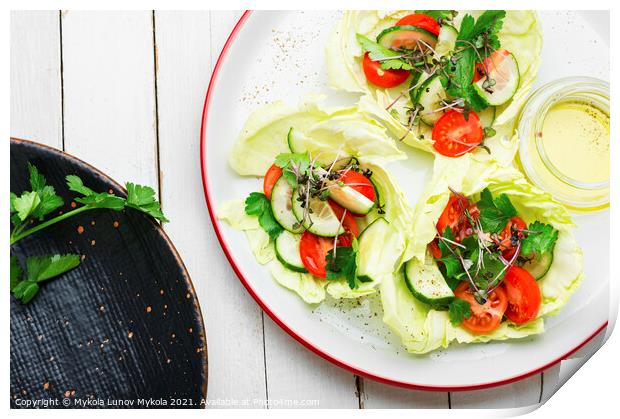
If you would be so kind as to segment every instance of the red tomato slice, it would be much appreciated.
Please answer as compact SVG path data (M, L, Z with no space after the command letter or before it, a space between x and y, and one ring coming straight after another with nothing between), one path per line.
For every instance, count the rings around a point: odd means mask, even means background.
M467 282L462 282L454 292L456 297L466 301L470 304L471 316L462 321L461 326L476 334L483 334L488 333L496 329L501 323L503 316L506 311L508 304L506 293L501 285L490 294L485 304L481 305L476 301L472 291Z
M397 22L395 26L403 26L408 25L415 26L428 31L438 36L440 31L440 27L437 21L429 15L416 13L408 15L402 18Z
M338 180L349 186L353 189L359 192L374 202L376 199L376 192L373 183L365 176L361 173L352 170L348 170L342 174Z
M330 200L328 202L330 206L339 220L343 220L342 224L345 230L345 233L339 236L337 240L337 245L340 246L348 247L352 245L352 237L359 237L359 228L356 220L353 214L347 211L345 215L345 210L342 206Z
M474 83L485 77L487 73L496 68L504 61L504 59L510 55L510 52L503 48L500 48L494 52L488 57L483 61L476 64L473 78L472 82Z
M333 239L331 238L317 236L306 230L302 235L300 242L300 255L303 263L308 272L318 277L322 278L326 278L326 267L327 263L326 258L328 251L333 248Z
M470 111L466 120L464 114L455 110L450 110L443 115L436 123L432 132L433 145L436 151L444 156L453 157L457 157L471 151L482 142L484 133L478 116L474 111Z
M263 188L265 196L269 199L271 198L271 193L274 186L276 182L282 174L282 169L274 164L268 169L265 175L263 184Z
M469 201L464 195L451 194L450 198L437 223L437 228L440 234L444 233L446 227L450 227L453 231L457 230L457 227L463 223L463 218L465 218L464 210L470 207Z
M522 231L527 228L527 225L520 217L516 216L510 219L502 231L499 235L499 248L503 253L503 257L506 259L511 259L514 255L516 248L513 244L512 241L513 234L516 233L517 237L522 238L524 237Z
M395 70L389 69L385 70L380 67L380 62L371 60L367 52L363 59L363 70L367 80L374 85L383 88L389 88L397 86L406 81L409 76L410 72L406 70Z
M517 266L511 266L506 273L503 284L506 290L508 302L508 307L505 314L508 319L514 323L519 324L524 324L536 318L541 304L541 293L535 278L526 270Z
M435 240L434 240L428 244L428 248L433 258L438 259L442 257L442 253L441 250L438 245L437 239Z

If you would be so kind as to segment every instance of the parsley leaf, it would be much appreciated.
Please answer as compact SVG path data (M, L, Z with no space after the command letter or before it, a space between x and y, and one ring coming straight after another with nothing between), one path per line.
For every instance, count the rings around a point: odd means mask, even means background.
M310 157L308 153L281 153L275 157L275 165L283 169L283 175L293 187L297 187L297 174L301 177L308 174L310 166Z
M29 179L31 186L32 191L37 191L41 189L46 186L46 180L44 176L38 171L37 167L29 162L27 163L29 172Z
M23 270L19 264L17 257L11 255L10 262L10 289L12 290L21 280L23 274Z
M21 196L13 198L13 207L21 221L25 221L31 214L41 202L39 195L34 191L26 191Z
M455 326L460 325L464 319L471 317L471 310L470 305L467 301L457 298L455 298L449 305L449 316L451 323Z
M70 190L81 194L85 196L88 196L96 193L92 190L84 185L82 179L75 175L67 175L65 179L66 179L67 185Z
M56 194L55 189L51 186L47 185L36 191L40 199L39 205L32 211L31 216L40 220L46 215L58 208L62 206L64 202L62 198Z
M512 204L509 198L506 194L500 194L497 198L493 199L490 189L486 188L482 191L480 200L477 205L480 209L480 220L483 230L492 233L499 233L506 225L511 218L517 215L517 211Z
M381 61L381 69L395 69L412 70L413 68L410 64L399 58L403 54L385 47L371 40L365 36L360 34L356 34L356 38L362 49L368 53L371 60L376 61Z
M161 206L155 196L155 192L151 187L135 184L128 182L126 185L127 193L126 206L143 212L162 222L167 222L170 221L166 218L161 210ZM111 199L110 197L119 198L113 195L103 200L106 205L115 205L119 202ZM116 209L111 206L105 206L105 208Z
M249 215L253 215L258 217L259 224L263 229L269 235L274 241L283 230L283 227L278 223L273 214L270 202L263 193L256 192L252 192L245 201L245 212Z
M533 254L540 255L547 252L553 252L559 234L558 230L554 229L551 225L542 223L538 221L536 221L528 226L529 234L521 241L521 253L524 255L531 255Z
M462 264L459 258L455 254L459 250L448 246L450 245L446 241L439 239L438 243L442 256L438 261L441 261L445 270L445 278L455 278L459 274L464 272ZM454 242L455 238L451 228L446 228L443 233L443 237Z
M40 289L38 283L58 276L78 266L81 261L80 256L76 254L68 254L64 255L57 254L53 255L29 257L26 260L26 276L24 280L21 280L23 273L16 257L11 257L11 290L15 298L19 299L23 304L27 304L36 295Z
M357 253L355 246L349 247L339 247L336 248L336 255L334 258L334 249L329 250L326 257L326 269L327 273L326 278L328 280L333 280L346 279L350 288L354 289L358 287L356 274L357 264Z

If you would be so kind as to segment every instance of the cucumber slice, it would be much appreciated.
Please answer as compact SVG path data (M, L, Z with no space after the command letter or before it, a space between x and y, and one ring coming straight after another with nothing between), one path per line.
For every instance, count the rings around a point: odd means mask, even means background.
M358 247L357 274L358 279L363 282L371 282L375 280L379 280L384 274L393 272L395 265L400 258L404 247L404 241L400 235L395 234L395 229L382 217L373 221L360 235L358 239Z
M416 102L422 105L424 109L420 113L421 121L432 127L443 114L443 111L436 111L443 106L441 102L447 98L447 94L444 88L442 76L436 74L427 79L418 89L418 93L416 98Z
M436 264L432 259L427 257L427 262L423 264L416 259L412 259L406 262L404 271L405 273L405 281L407 286L415 298L427 304L434 306L444 306L449 304L454 298L454 293L448 285Z
M297 199L293 199L292 210L297 222L303 222L303 227L315 235L326 237L333 237L344 233L345 231L338 218L330 206L327 201L323 201L318 198L310 198L309 203L310 215L304 219L304 209L301 202ZM294 196L298 196L295 190Z
M362 215L366 215L374 208L375 202L369 199L364 195L350 186L345 185L343 186L334 186L330 188L330 198L349 211L355 214ZM331 183L337 185L336 182Z
M428 48L422 43L425 43L434 48L437 42L437 36L428 31L418 27L409 25L402 26L396 26L385 29L377 36L377 42L386 48L399 49L406 49L411 50Z
M410 88L409 93L412 104L417 103L417 98L419 90L424 81L428 79L428 73L424 72L417 72L413 72L412 80L410 84ZM417 85L414 89L413 87Z
M307 150L307 143L310 139L300 132L295 130L291 127L289 130L287 137L287 140L289 148L292 153L305 153Z
M528 262L524 263L522 267L526 270L537 280L541 279L546 275L550 268L553 261L553 252L546 252L541 255L535 257Z
M453 26L449 24L443 24L440 29L438 37L438 41L435 48L435 58L439 58L443 56L447 55L455 49L456 40L458 35L458 30Z
M271 201L272 212L273 212L275 218L284 229L293 233L301 233L303 230L293 212L292 197L293 199L293 188L285 178L282 175L276 182L272 190Z
M286 267L296 272L306 273L307 271L301 259L300 252L300 245L301 235L292 233L288 231L282 231L275 241L275 250L278 260Z
M496 115L496 107L495 109L494 105L483 110L478 114L479 116L480 122L483 128L492 127L494 123Z
M484 77L477 82L473 84L475 91L486 104L490 106L499 106L509 101L514 95L519 87L520 79L520 75L517 61L512 54L508 53L501 59L492 60L489 70L489 79L494 80L495 84L487 89L483 86L488 77ZM501 53L499 50L496 54Z

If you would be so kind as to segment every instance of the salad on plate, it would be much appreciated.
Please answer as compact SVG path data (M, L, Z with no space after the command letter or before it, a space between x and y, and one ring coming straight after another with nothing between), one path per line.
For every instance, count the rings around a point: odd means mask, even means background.
M424 10L410 11L357 11L345 12L328 43L326 57L330 85L335 89L362 94L359 104L360 108L372 114L384 123L394 137L413 147L451 157L458 157L468 153L489 154L503 165L512 161L517 147L517 138L513 136L515 116L526 98L537 75L542 44L542 34L535 12L494 10L480 11Z
M524 337L544 332L544 316L556 315L577 289L583 277L582 253L573 235L574 224L568 211L547 193L531 185L511 164L517 145L513 121L537 74L542 37L535 13L527 11L456 12L452 11L380 12L345 12L327 47L327 69L331 85L336 89L362 93L357 105L345 107L327 107L322 96L308 96L296 107L278 101L256 110L248 117L228 161L236 174L261 178L246 195L223 204L216 215L237 230L244 231L255 259L267 267L277 283L298 294L305 303L318 304L329 298L359 298L379 292L384 323L399 336L407 352L422 354L456 343L473 343ZM435 154L433 175L414 209L400 185L408 180L390 175L390 164L407 158L398 141Z

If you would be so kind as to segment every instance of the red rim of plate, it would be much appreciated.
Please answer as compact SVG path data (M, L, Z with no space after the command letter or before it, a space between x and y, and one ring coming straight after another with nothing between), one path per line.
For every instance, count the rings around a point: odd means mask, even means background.
M222 248L233 270L246 289L263 310L284 330L296 340L304 346L328 361L355 374L380 382L405 388L432 391L462 391L488 388L515 382L539 373L567 358L586 344L608 325L607 321L603 324L586 339L573 349L559 357L554 361L523 374L497 381L466 386L433 386L396 380L369 372L349 364L342 360L336 358L320 349L290 328L283 320L277 317L266 303L258 295L243 275L237 265L227 244L223 238L218 220L212 202L207 179L206 154L206 132L208 112L212 93L218 77L220 68L229 50L252 11L246 10L240 18L227 39L215 65L207 90L202 117L200 145L200 153L202 181L205 197L213 227Z

